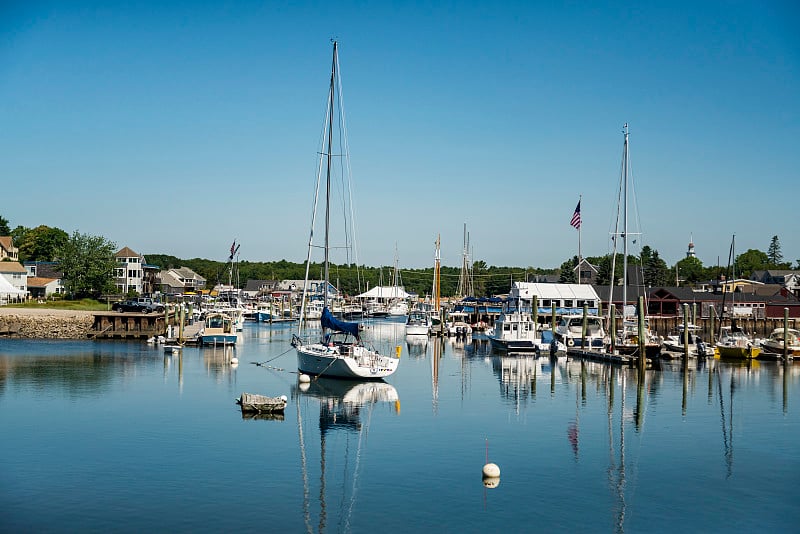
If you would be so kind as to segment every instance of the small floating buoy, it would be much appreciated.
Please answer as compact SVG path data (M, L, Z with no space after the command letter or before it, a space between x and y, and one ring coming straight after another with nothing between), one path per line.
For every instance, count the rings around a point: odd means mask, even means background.
M237 357L232 357L230 361L231 365L238 365L239 361Z
M300 374L298 377L298 381L301 383L310 383L310 378L308 375L304 374Z
M500 468L494 463L488 463L483 466L482 473L484 477L489 478L500 478Z
M309 390L310 388L310 383L306 382L298 384L298 388L301 392L305 392Z

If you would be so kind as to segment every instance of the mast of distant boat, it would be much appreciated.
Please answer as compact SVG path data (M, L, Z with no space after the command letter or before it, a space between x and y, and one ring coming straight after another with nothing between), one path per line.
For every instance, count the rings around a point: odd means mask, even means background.
M629 134L627 122L624 125L624 141L622 166L623 178L623 272L623 319L624 321L625 308L627 305L627 277L628 273L627 269L628 263L628 190L629 155L628 140Z

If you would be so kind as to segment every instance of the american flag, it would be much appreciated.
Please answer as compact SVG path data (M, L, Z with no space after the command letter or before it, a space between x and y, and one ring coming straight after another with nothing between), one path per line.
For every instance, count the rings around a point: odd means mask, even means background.
M570 225L577 229L580 229L581 223L581 202L580 199L571 218Z

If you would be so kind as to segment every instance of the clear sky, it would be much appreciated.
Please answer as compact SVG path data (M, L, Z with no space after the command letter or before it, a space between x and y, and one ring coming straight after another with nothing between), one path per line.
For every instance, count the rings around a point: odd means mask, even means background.
M785 261L800 259L800 4L793 0L740 2L318 2L0 2L0 212L13 227L45 225L102 236L138 252L225 260L234 237L241 245L241 260L305 260L317 152L329 74L332 36L339 40L362 264L390 265L397 250L401 267L432 266L435 236L441 233L443 264L460 266L463 223L467 223L474 259L498 266L556 267L577 253L577 231L568 224L582 194L582 255L595 257L610 252L625 121L630 124L630 146L642 238L671 265L684 256L691 235L704 265L726 264L731 235L736 233L737 253L752 248L766 251L773 235L779 236Z

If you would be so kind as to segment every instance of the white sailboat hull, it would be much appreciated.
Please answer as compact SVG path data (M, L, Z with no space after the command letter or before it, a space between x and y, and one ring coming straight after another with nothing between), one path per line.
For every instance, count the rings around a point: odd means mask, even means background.
M381 355L360 345L340 346L329 347L321 343L299 345L296 349L298 361L298 370L304 373L329 377L371 379L380 379L389 376L395 372L399 363L399 358ZM342 354L342 348L347 353Z

